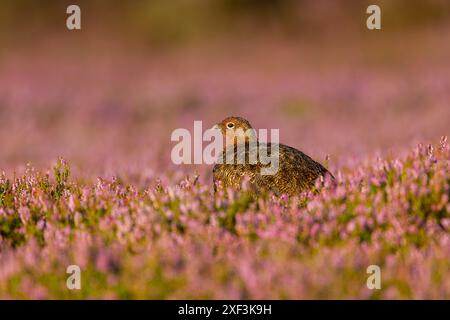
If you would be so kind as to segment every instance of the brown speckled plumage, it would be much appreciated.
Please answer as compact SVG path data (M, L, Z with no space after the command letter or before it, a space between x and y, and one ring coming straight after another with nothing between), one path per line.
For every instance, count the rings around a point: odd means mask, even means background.
M304 191L310 190L314 185L318 177L329 175L332 180L333 176L329 173L327 169L304 153L294 148L279 143L279 167L277 172L273 175L261 175L261 168L264 166L259 161L255 164L249 164L248 157L249 153L253 150L247 143L245 149L239 151L235 144L228 152L234 153L235 159L245 153L246 159L245 164L215 164L213 171L214 187L217 188L217 184L221 183L222 187L239 189L245 177L247 177L250 189L256 194L268 192L273 192L279 195L283 194L296 195ZM245 119L238 117L228 117L216 126L225 133L227 129L227 125L233 124L233 129L251 129L250 123ZM261 147L268 148L270 154L272 143L264 144L258 143L253 148ZM225 149L221 157L225 157L227 151Z

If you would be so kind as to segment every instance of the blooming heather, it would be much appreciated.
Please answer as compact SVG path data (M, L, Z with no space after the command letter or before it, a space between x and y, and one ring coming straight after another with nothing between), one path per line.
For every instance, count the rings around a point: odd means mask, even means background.
M245 191L223 190L214 193L210 184L201 181L196 177L187 177L176 183L163 183L144 188L122 182L119 178L85 181L71 175L69 164L61 160L48 172L38 171L29 166L22 176L10 177L5 173L0 176L0 298L95 298L110 299L245 298L254 299L345 298L372 299L401 298L450 298L450 174L450 147L445 137L436 145L419 145L402 158L382 157L349 167L342 167L336 174L336 187L317 182L320 193L305 193L298 197L266 195L255 199ZM82 290L68 290L66 286L66 267L73 264L81 266ZM369 290L366 285L368 265L380 265L382 277L382 290Z

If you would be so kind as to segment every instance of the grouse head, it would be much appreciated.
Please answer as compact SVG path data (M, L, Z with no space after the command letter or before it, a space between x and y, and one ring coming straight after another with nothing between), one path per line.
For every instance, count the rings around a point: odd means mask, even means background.
M225 137L225 141L226 146L231 145L242 143L248 143L251 141L255 141L256 137L255 131L247 120L243 118L235 116L231 116L226 118L219 123L214 126L213 128L221 130L222 135Z

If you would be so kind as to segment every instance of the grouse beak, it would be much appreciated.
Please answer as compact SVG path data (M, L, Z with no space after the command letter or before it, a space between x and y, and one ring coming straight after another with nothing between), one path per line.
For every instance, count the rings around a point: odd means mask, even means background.
M216 130L220 130L220 128L218 124L216 124L210 129Z

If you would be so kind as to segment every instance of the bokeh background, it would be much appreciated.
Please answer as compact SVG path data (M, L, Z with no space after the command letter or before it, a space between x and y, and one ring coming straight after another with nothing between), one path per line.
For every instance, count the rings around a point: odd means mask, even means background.
M208 166L174 166L170 160L170 134L176 127L192 128L194 120L201 120L209 127L228 115L239 115L248 119L257 128L279 128L282 142L301 149L323 163L328 154L331 171L341 170L346 164L381 154L400 154L419 142L436 143L441 136L450 134L450 2L445 0L399 0L371 1L281 0L61 1L5 0L0 3L0 168L9 175L23 170L28 162L38 168L48 168L60 155L68 161L77 177L118 175L133 182L147 184L157 178L174 179L197 171L205 182L211 177ZM66 6L77 3L82 9L82 31L66 30ZM366 27L366 9L369 4L378 4L382 11L382 30L369 31Z

